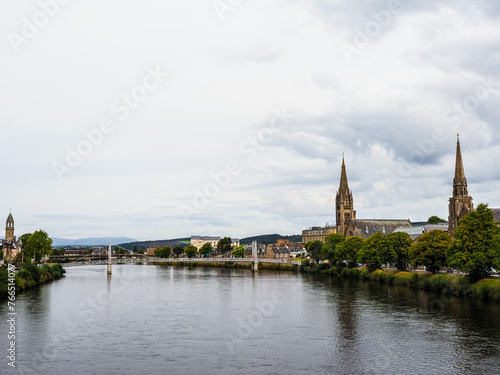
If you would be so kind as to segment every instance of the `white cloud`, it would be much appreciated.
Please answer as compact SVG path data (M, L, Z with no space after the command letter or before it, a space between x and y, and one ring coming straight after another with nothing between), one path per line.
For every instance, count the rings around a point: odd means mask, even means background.
M30 19L40 9L37 4L11 3L0 6L2 68L0 72L0 113L4 183L1 189L6 217L12 206L18 234L42 228L57 237L116 235L148 239L181 237L197 234L243 236L265 232L298 233L306 227L334 221L334 200L340 173L341 154L345 151L348 176L359 217L409 218L420 221L435 214L446 218L453 174L456 130L460 131L469 191L475 200L500 205L499 178L493 157L498 153L499 79L499 7L495 1L444 1L402 2L402 10L348 63L339 47L339 42L352 42L357 30L374 20L374 13L388 9L388 1L376 1L366 5L345 1L289 1L243 2L221 21L209 1L168 2L153 0L136 3L86 1L68 3L16 54L8 39L8 33L22 33L23 17ZM69 146L75 148L84 139L81 131L97 128L102 118L111 118L117 127L59 183L50 164L55 160L64 161ZM203 189L211 180L210 174L224 170L229 161L238 161L241 171L207 206L187 221L179 214L179 204L192 204L195 189ZM123 120L111 108L112 103L141 83L148 66L159 65L171 75ZM252 160L238 148L270 126L275 110L285 108L296 117L267 143L260 142ZM475 101L478 86L494 77L488 96ZM438 142L432 139L436 129L443 130ZM472 104L473 108L459 114L456 109Z

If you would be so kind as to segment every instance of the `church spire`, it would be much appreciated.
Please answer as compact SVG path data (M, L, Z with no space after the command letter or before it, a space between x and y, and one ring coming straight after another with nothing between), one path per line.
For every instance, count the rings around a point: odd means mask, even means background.
M6 232L5 237L6 240L15 240L14 235L14 221L13 217L11 213L9 213L9 214L6 221L6 229L5 227Z
M457 142L456 155L455 176L453 182L453 196L468 196L467 187L467 182L465 176L463 163L460 145L459 135L457 132Z
M348 195L349 193L348 183L347 178L345 164L344 160L344 156L343 154L342 159L341 175L340 182L340 186L339 191L341 194Z
M344 156L343 154L342 158L342 162L340 184L336 197L336 223L337 233L342 234L346 237L354 235L357 231L356 220L356 211L354 210L352 193L349 189L348 184Z
M465 176L460 144L459 135L457 134L456 160L455 167L455 175L453 181L453 195L449 200L449 209L448 232L453 238L456 227L459 225L459 221L465 217L473 208L472 197L468 196L467 181Z

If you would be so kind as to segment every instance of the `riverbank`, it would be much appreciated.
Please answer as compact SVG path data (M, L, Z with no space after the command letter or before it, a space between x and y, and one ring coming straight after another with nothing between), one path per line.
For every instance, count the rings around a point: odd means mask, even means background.
M434 274L418 272L413 272L393 270L377 270L371 273L365 268L328 267L328 264L309 264L305 263L301 269L302 272L315 273L360 280L372 280L391 285L397 285L410 287L416 289L428 290L458 296L474 297L493 301L500 302L500 279L484 279L472 284L471 284L466 276L462 276L451 274Z
M163 266L190 267L211 267L228 268L251 269L251 263L246 262L230 261L226 261L225 263L215 262L167 262L158 263L156 264ZM266 270L279 270L296 271L299 267L295 264L284 264L262 263L258 264L259 269Z
M21 292L54 280L60 279L66 272L60 264L45 265L40 268L33 264L28 263L24 264L22 269L17 272L15 277L16 293L20 293ZM8 295L7 291L8 283L8 273L7 266L5 265L0 268L0 300L6 299Z

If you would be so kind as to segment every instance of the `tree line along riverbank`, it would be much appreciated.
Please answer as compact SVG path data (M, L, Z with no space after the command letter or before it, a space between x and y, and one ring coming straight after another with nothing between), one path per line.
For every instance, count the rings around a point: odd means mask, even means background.
M60 279L66 272L60 264L46 265L39 267L32 263L24 263L21 269L16 273L15 277L16 293L18 293L32 288L50 281ZM8 269L6 263L0 267L0 300L6 299L8 295Z
M390 285L395 285L404 286L412 288L432 291L450 295L482 298L491 301L500 302L500 279L484 279L471 283L469 277L452 274L433 274L425 272L390 270L384 270L378 269L372 272L365 268L347 268L340 265L332 266L326 263L314 264L304 260L301 272L329 275L359 280L376 281Z
M331 266L327 263L312 263L308 260L303 260L300 268L295 264L273 264L259 263L259 269L264 270L279 270L321 274L327 276L341 277L365 281L376 281L390 285L406 286L415 289L419 289L443 293L449 295L472 297L498 302L500 302L500 279L484 279L471 283L469 277L452 274L433 274L426 272L411 271L385 270L378 269L372 272L364 267L351 268L341 265ZM190 267L207 267L249 269L252 267L247 263L239 263L236 261L228 261L224 263L196 262L185 263L183 262L168 262L160 263L161 266Z

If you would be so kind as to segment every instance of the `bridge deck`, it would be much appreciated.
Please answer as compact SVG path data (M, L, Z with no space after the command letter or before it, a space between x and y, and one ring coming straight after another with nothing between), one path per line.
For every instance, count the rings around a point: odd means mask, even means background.
M249 258L163 258L145 257L143 258L125 258L121 259L117 258L113 258L111 262L113 264L128 264L151 263L155 263L176 262L180 263L199 262L213 262L224 263L228 262L247 263L253 263L255 259ZM105 265L109 262L106 260L96 260L94 261L86 261L63 263L61 264L65 267L69 267L93 265ZM259 258L256 263L292 264L300 264L300 261Z

